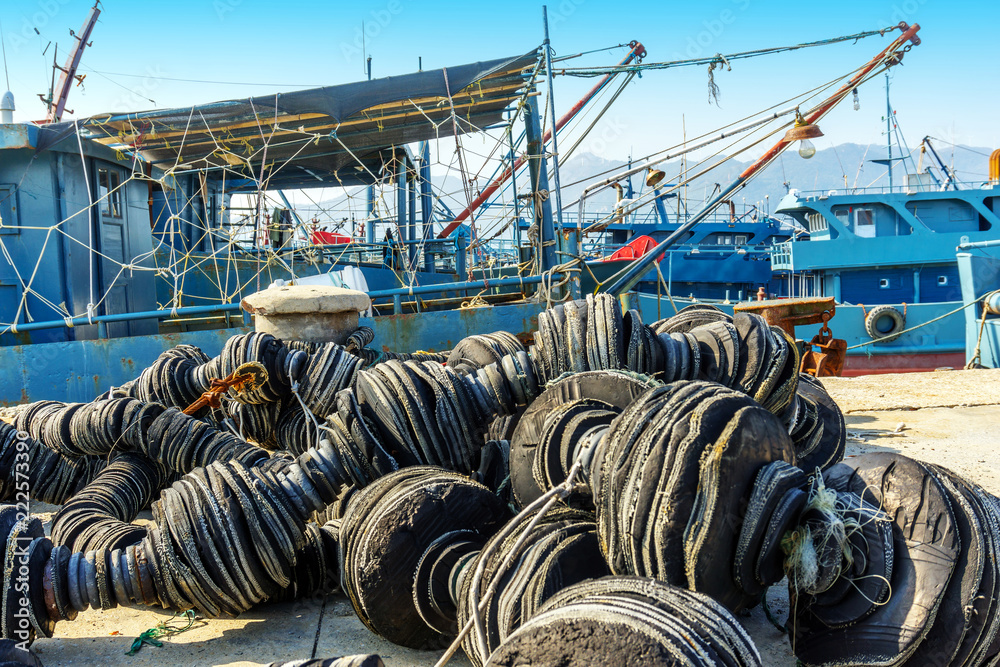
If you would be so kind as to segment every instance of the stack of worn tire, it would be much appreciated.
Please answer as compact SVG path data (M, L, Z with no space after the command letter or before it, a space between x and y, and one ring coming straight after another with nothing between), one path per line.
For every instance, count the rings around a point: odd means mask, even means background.
M506 641L491 654L487 664L492 667L513 667L529 664L590 665L621 665L640 664L662 666L685 665L729 665L749 667L762 664L756 648L745 630L728 611L709 597L648 579L629 577L605 577L567 587L548 600L534 617L509 636Z
M740 390L782 419L798 450L802 465L808 469L828 467L842 459L847 437L842 414L817 381L799 373L800 358L796 345L781 328L769 326L759 315L742 313L732 317L710 305L692 305L671 317L646 326L637 310L622 313L619 302L608 294L597 294L544 311L539 316L539 328L530 352L540 377L550 383L565 374L601 370L620 370L643 374L665 383L687 380L705 380Z
M996 665L1000 658L1000 505L998 499L947 469L890 453L856 456L827 470L822 477L827 488L837 491L838 501L849 518L847 542L833 557L821 558L819 575L807 590L791 589L795 614L790 626L798 657L807 665L877 664L909 665Z
M443 648L467 628L462 647L475 665L571 664L760 665L760 656L734 616L787 576L794 617L789 620L795 653L804 665L991 665L1000 659L1000 500L949 471L891 453L843 459L846 431L843 414L818 380L799 374L798 350L785 333L752 314L728 315L713 307L690 307L651 325L607 295L595 295L542 312L531 347L506 332L470 336L439 360L391 358L374 364L345 346L288 344L258 333L232 338L216 359L186 346L163 355L130 384L87 404L37 403L20 412L15 427L0 423L0 492L13 499L21 470L31 470L45 497L61 504L48 539L37 520L19 521L12 506L0 510L0 545L5 556L0 623L5 638L14 638L13 596L18 592L15 544L27 547L31 635L47 636L83 609L145 603L212 616L239 613L264 600L294 599L342 587L363 624L391 642L418 648ZM250 362L263 366L268 378L252 390L224 395L221 411L207 408L190 417L180 412L215 380ZM379 665L377 656L357 656L319 664ZM153 507L152 525L131 523L144 507ZM364 331L353 344L361 350L372 339Z

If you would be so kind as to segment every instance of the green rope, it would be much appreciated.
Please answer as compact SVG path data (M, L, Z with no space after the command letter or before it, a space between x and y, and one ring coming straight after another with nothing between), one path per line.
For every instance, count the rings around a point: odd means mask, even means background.
M178 612L170 619L166 621L162 621L154 627L147 630L140 634L133 642L129 651L125 652L127 656L133 656L146 644L156 647L162 647L163 643L157 640L162 637L167 637L182 633L192 628L195 620L195 613L192 608L183 612ZM187 624L182 627L168 625L170 622L179 616L182 616L187 619Z

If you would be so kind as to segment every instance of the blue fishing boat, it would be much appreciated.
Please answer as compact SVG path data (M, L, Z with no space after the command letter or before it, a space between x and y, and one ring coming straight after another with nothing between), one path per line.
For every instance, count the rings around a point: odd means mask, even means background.
M791 191L777 204L776 214L789 216L799 228L794 238L776 246L771 263L777 280L786 282L789 297L833 296L837 304L835 334L848 342L845 375L930 370L941 367L962 368L966 362L966 332L956 247L995 242L1000 236L1000 188L995 180L962 183L938 156L930 138L923 139L918 162L889 141L887 158L873 161L887 166L887 184L874 187L809 192ZM797 336L809 341L816 330L802 326ZM892 174L897 163L910 167L902 177ZM924 158L935 161L924 169Z
M770 259L775 246L790 239L794 230L792 226L767 214L752 205L739 215L731 202L689 231L687 239L665 251L655 267L649 269L634 289L644 293L723 301L742 301L751 297L763 286L769 292L781 294L786 284L772 279ZM584 255L595 258L587 262L588 271L581 278L583 292L593 291L636 259L642 256L685 223L686 213L670 216L660 199L653 213L608 223L594 240L583 245Z
M501 330L527 334L541 309L600 285L655 320L663 308L654 291L738 299L766 281L765 256L789 230L758 211L713 213L740 185L723 189L698 214L668 219L656 182L645 193L655 212L649 227L651 243L682 243L675 249L660 247L633 261L601 261L631 246L644 222L612 220L601 237L589 238L562 213L557 154L557 130L618 75L639 64L646 49L632 41L625 58L562 118L541 118L538 75L553 68L547 47L511 57L343 85L177 108L61 119L65 98L51 99L49 123L0 123L0 239L5 261L0 264L0 365L20 370L4 376L0 400L7 404L56 395L85 401L126 379L161 352L184 342L214 354L228 337L251 326L242 299L281 280L361 287L371 298L375 344L386 351L446 350L471 333ZM495 129L510 142L488 187L466 192L466 208L454 216L432 187L428 142L445 137L459 148L462 134ZM345 228L304 219L284 192L329 187L349 193ZM712 141L796 116L794 131L808 130L861 80L856 73L833 97L802 116L796 105L724 132ZM488 215L478 209L493 195L505 194L527 239L482 238ZM914 38L918 27L900 26L902 35L858 73L892 65L891 55ZM740 178L742 184L773 161L793 140L785 137ZM592 268L617 270L623 277L584 282ZM665 279L650 280L647 260L661 256ZM624 294L640 283L655 302L650 304ZM95 6L82 34L92 29L100 10ZM77 62L86 42L80 39L71 61Z
M964 241L955 249L960 279L965 340L966 368L1000 368L1000 238L986 241ZM989 159L989 184L1000 188L1000 148L992 153Z
M227 325L243 297L278 281L323 276L329 281L349 279L335 274L346 267L359 269L361 286L383 304L395 295L379 293L408 286L452 285L465 275L462 234L430 239L433 217L430 191L420 185L429 183L427 156L414 155L403 142L425 142L452 112L445 108L425 110L416 105L450 99L462 107L466 130L500 122L503 110L526 92L523 69L538 62L537 52L526 55L382 80L178 109L101 116L49 124L13 123L0 125L0 199L5 260L0 267L0 342L9 345L164 333L156 323L166 315L168 332ZM328 186L381 189L398 200L391 222L366 211L367 237L342 243L301 243L294 234L305 226L290 206L266 210L261 191L282 199L286 189ZM391 224L403 237L379 243L375 237ZM260 209L241 216L239 202L256 198ZM472 94L485 85L490 95Z

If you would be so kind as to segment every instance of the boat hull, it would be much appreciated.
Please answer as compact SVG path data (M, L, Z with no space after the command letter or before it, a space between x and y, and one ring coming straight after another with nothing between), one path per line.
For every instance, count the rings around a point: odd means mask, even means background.
M957 369L965 368L965 352L945 353L882 355L869 357L860 355L847 356L842 376L851 377L867 375L896 373L926 372L944 368Z

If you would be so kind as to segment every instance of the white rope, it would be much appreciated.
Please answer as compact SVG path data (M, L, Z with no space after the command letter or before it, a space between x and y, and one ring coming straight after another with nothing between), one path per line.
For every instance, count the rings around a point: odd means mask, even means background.
M316 431L316 447L322 438L322 434L321 427L312 411L307 406L304 402L299 393L299 382L295 381L291 387L291 391L298 401L301 407L312 423Z

